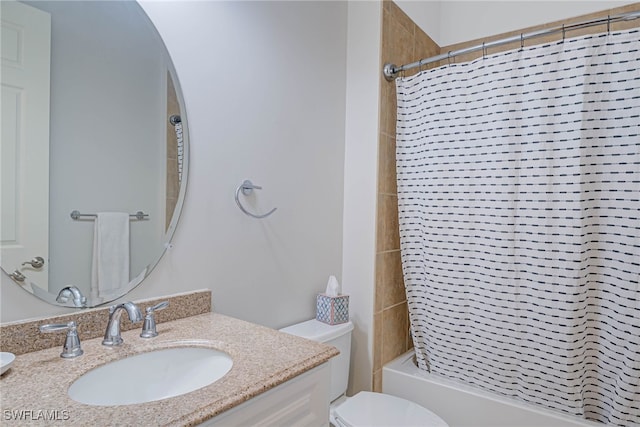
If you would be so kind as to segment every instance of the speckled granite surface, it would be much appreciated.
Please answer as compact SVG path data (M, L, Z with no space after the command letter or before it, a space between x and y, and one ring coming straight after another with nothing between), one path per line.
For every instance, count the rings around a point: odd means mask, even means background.
M81 342L85 354L75 359L62 359L59 355L61 350L58 346L17 356L13 365L0 379L0 402L2 410L2 425L28 425L128 426L189 426L196 425L302 373L325 362L339 353L334 347L290 335L268 328L214 313L200 315L158 324L159 337L143 340L137 329L123 332L124 345L114 348L107 348L101 345L101 337ZM234 363L228 374L213 384L184 395L150 403L107 407L88 406L71 400L67 395L67 389L77 378L91 369L120 358L151 350L185 345L213 347L232 355ZM14 414L21 411L31 411L34 419L40 410L57 414L57 421L16 421Z
M109 305L103 307L88 309L64 315L45 318L0 324L0 350L18 355L53 347L63 345L65 337L65 332L60 332L43 334L39 332L38 326L48 323L67 323L74 319L78 326L78 333L81 340L86 340L104 335L108 319ZM145 314L145 308L163 301L169 301L170 305L166 308L156 312L155 316L158 323L174 320L209 312L211 311L211 290L200 290L163 297L134 301ZM142 323L132 324L124 314L121 323L121 330L142 329Z

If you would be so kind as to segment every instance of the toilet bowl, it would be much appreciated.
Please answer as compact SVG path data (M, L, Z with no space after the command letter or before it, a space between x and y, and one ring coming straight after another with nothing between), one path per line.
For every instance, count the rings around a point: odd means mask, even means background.
M448 427L447 423L431 411L411 401L394 396L371 392L363 391L351 397L345 395L348 382L350 358L351 338L353 327L352 322L335 325L329 325L313 319L280 329L280 331L335 346L341 353L329 361L331 375L330 382L330 423L336 427L415 427Z
M336 427L354 427L358 426L377 427L411 427L449 427L446 423L434 413L415 403L395 396L380 393L361 391L332 410L330 421Z

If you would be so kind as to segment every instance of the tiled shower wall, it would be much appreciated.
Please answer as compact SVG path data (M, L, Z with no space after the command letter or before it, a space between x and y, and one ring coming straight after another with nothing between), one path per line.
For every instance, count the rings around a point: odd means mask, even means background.
M178 200L180 186L180 182L178 176L178 155L177 138L175 128L168 120L173 115L180 115L180 109L171 74L167 72L167 93L166 138L167 145L166 168L166 197L165 230L167 230L173 217L173 213Z
M381 94L379 135L377 233L373 352L374 356L372 389L381 392L382 366L412 347L409 331L408 313L401 266L397 206L397 193L395 169L395 138L396 98L394 82L387 82L381 72L380 82ZM498 35L481 40L474 40L455 45L440 47L434 42L392 1L383 1L381 68L384 63L405 64L439 54L480 44L484 41L490 41L550 27L565 25L640 10L640 2L622 7ZM585 34L607 31L605 25L572 32L567 36L573 37ZM611 24L611 31L635 27L640 23L636 20ZM525 42L528 44L538 44L560 39L562 34ZM488 54L520 47L518 42L511 45L506 45L487 52ZM472 60L481 56L482 52L454 58L459 62ZM405 75L415 74L418 70L412 70ZM430 67L440 66L431 63Z
M374 338L373 391L381 391L382 366L412 347L409 331L408 313L401 265L398 223L396 177L395 168L395 134L396 104L395 83L386 81L380 72L381 100L380 110L379 145L378 198L374 317ZM409 63L419 59L439 54L440 48L392 1L383 1L381 65L388 62L399 65Z

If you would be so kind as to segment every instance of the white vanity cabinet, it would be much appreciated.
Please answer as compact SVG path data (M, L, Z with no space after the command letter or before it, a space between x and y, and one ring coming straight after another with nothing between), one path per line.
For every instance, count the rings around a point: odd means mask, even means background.
M231 427L240 426L271 426L275 427L294 426L316 427L329 425L329 385L330 377L329 364L326 362L321 365L310 370L243 403L201 424L201 426Z

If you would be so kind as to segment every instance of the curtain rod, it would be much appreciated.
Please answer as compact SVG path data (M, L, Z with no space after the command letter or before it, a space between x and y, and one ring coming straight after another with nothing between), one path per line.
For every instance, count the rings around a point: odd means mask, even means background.
M609 31L609 26L612 22L627 21L634 20L640 18L640 11L635 11L607 17L595 20L586 21L574 24L560 26L526 33L522 33L518 36L514 36L480 44L474 46L453 51L423 59L412 63L399 66L389 63L385 64L383 68L383 74L388 81L392 81L400 72L419 67L428 64L457 56L491 48L514 42L520 41L523 48L524 40L530 39L562 32L564 38L566 31L576 30L593 26L607 24L607 31Z

